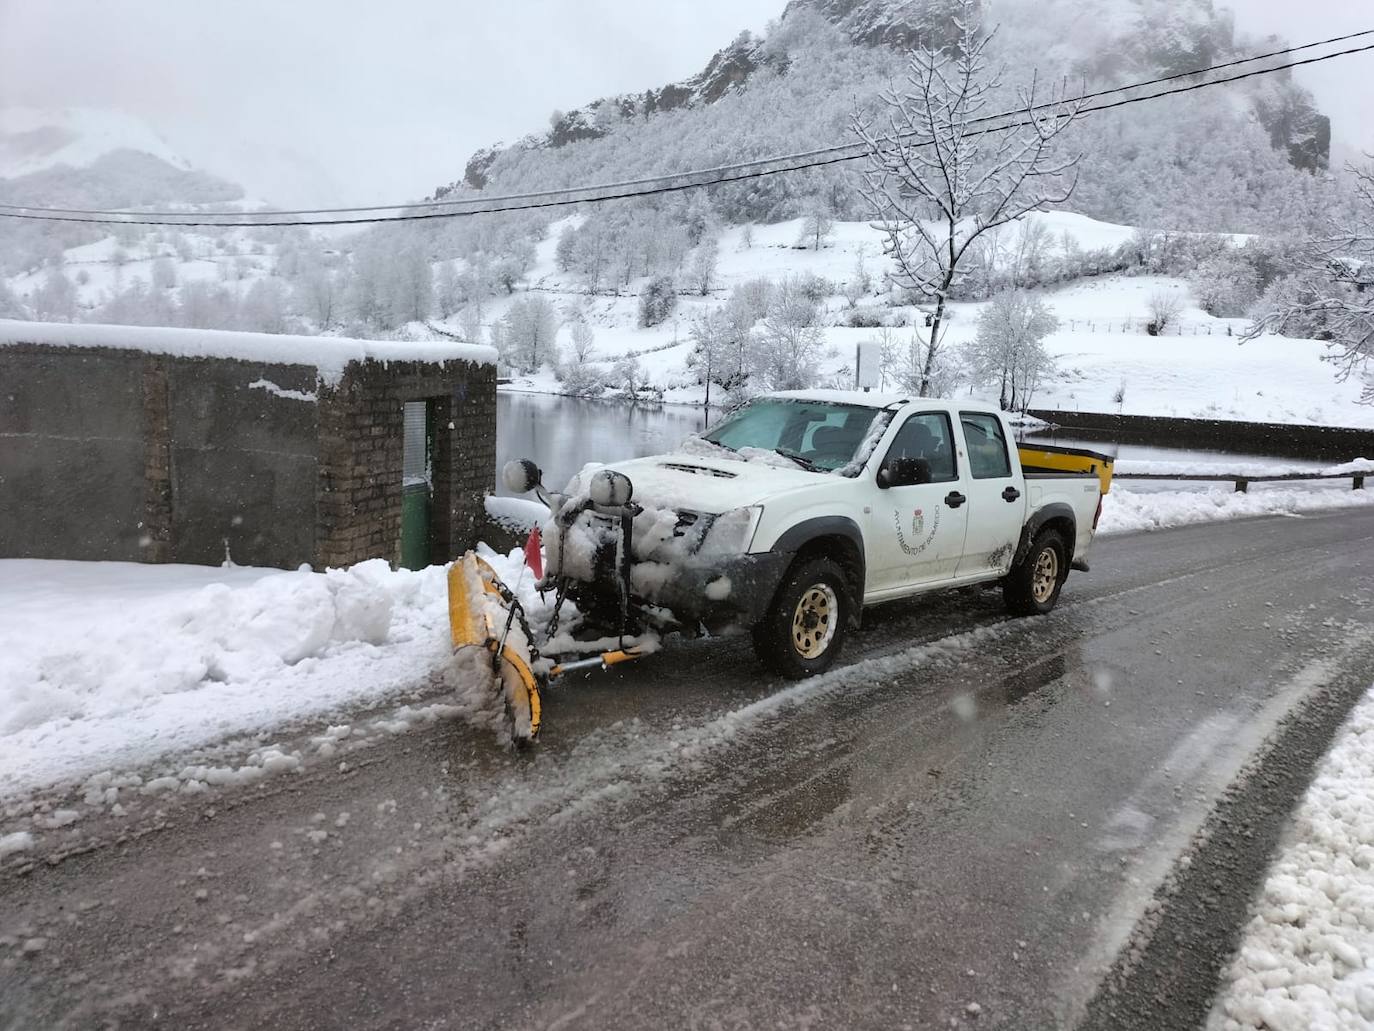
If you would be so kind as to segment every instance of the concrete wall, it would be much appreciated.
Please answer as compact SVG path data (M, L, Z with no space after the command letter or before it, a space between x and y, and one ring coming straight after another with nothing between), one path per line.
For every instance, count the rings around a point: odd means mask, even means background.
M259 364L228 360L163 359L168 379L171 506L174 514L169 561L210 565L224 560L226 549L238 564L290 567L313 560L316 520L318 405L312 402L281 396L249 384L266 380L285 390L314 393L316 377L314 367Z
M1029 414L1056 425L1066 436L1124 443L1208 449L1330 461L1337 463L1363 457L1374 457L1374 429L1367 429L1242 422L1223 420L1191 419L1045 410L1031 410Z
M144 501L144 466L143 361L118 352L75 352L44 347L0 347L0 557L140 560Z
M113 349L12 346L0 348L0 557L219 563L228 551L239 564L289 567L312 560L314 550L317 405L281 397L248 384L265 379L287 389L314 391L314 368L206 358L177 358Z
M495 368L474 363L368 362L350 364L335 387L318 387L314 367L213 358L182 358L124 350L17 345L0 348L0 556L218 564L228 555L238 564L292 568L306 562L322 569L378 557L399 561L404 401L433 399L435 412L431 560L443 561L474 545L484 524L483 497L493 489L496 433ZM284 391L318 395L314 401L294 398L254 384L262 380Z

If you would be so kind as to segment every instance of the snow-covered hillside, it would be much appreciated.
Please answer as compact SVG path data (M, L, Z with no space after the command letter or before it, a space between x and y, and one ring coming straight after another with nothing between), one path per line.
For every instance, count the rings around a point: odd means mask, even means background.
M1242 344L1239 338L1248 320L1216 318L1199 309L1184 279L1153 275L1105 274L1038 290L1061 324L1045 343L1057 366L1031 398L1034 408L1374 427L1374 408L1359 404L1360 382L1337 382L1322 342L1270 336ZM804 221L726 229L719 237L717 267L705 296L693 291L679 295L673 313L658 326L639 327L639 298L650 277L636 277L617 295L589 294L577 274L557 270L557 241L577 217L555 223L536 248L534 262L520 289L486 303L481 313L487 329L507 318L513 306L534 295L552 302L562 321L556 340L565 360L573 348L572 327L582 320L595 334L590 357L616 389L615 362L628 356L638 363L642 383L660 389L665 402L701 403L705 392L691 363L693 321L727 303L732 291L758 280L816 277L826 282L818 319L825 342L819 382L851 387L856 345L881 338L900 350L925 318L913 305L887 306L882 280L883 260L879 234L866 223L836 223L820 249L802 241ZM1031 215L1060 254L1068 241L1086 253L1118 248L1136 238L1136 230L1063 211ZM954 303L946 345L954 356L974 338L982 303ZM1178 294L1184 306L1177 322L1158 337L1147 333L1150 300L1160 292ZM511 389L556 393L569 392L550 362L534 375L516 375ZM1025 224L1003 230L1005 248L1015 248ZM986 385L963 381L959 389L986 397ZM434 323L452 334L465 332L459 320ZM848 323L876 319L886 325L855 327ZM857 279L869 278L868 290L856 292Z

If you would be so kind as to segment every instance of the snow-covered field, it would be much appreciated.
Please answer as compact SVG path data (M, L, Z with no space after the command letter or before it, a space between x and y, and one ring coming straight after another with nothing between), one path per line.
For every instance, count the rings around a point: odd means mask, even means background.
M1247 320L1215 318L1198 308L1183 279L1156 276L1105 275L1042 291L1062 325L1045 343L1060 369L1034 396L1035 408L1270 422L1374 427L1374 407L1359 404L1360 382L1336 383L1333 367L1322 360L1328 349L1321 342L1269 336L1242 345L1238 337ZM624 354L636 354L649 383L663 388L667 402L700 404L703 392L687 368L692 319L723 302L733 287L753 279L813 273L841 287L854 278L860 257L878 289L884 264L878 233L865 223L838 223L822 250L797 247L802 221L750 227L751 243L740 226L721 234L718 273L708 297L681 295L675 314L658 327L638 328L638 293L647 280L634 280L620 297L586 295L574 276L556 271L554 246L564 222L555 223L538 250L526 284L555 302L565 315L579 312L595 331L594 359L608 364ZM843 370L852 368L856 344L877 337L881 329L847 327L850 303L838 293L825 301L825 341L832 354L821 365L822 378L837 377L835 385L848 385ZM1057 242L1069 235L1084 249L1118 246L1132 238L1134 228L1099 222L1067 211L1032 214ZM1185 304L1177 329L1155 338L1145 332L1148 299L1158 291L1180 292ZM955 351L974 338L980 303L954 303L945 343ZM563 388L547 366L537 374L517 377L512 389L557 393ZM502 318L512 298L493 300L483 315L488 323ZM912 322L920 317L913 307L882 310ZM893 341L908 340L911 329L891 328ZM859 301L864 307L880 303L874 294ZM567 328L558 337L567 346Z
M1210 1031L1299 1031L1374 1027L1374 792L1374 692L1373 688L1350 716L1300 805L1283 846L1271 866L1209 1021Z
M0 568L0 803L50 786L85 787L89 804L116 805L121 792L195 791L208 784L250 783L299 768L303 756L273 743L282 728L335 719L401 700L446 676L456 695L444 709L404 706L378 723L388 733L442 717L466 717L481 725L491 724L493 702L484 685L452 678L444 569L392 570L380 559L329 572L4 559ZM1101 531L1108 534L1229 518L1374 503L1374 491L1255 487L1252 494L1113 491L1104 506ZM484 552L537 621L552 601L539 599L519 551L504 556ZM227 741L248 741L236 763L179 765L169 758ZM535 505L515 498L492 501L513 527L527 523ZM353 731L344 723L311 741L316 752L330 750ZM147 782L137 773L160 761L161 771Z

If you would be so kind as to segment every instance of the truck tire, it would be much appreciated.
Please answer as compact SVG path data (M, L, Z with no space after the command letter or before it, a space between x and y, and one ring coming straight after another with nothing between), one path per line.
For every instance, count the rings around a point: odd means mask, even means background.
M1069 569L1067 545L1061 532L1048 528L1037 535L1020 563L1013 567L1002 582L1005 604L1011 613L1025 616L1049 613L1055 606Z
M843 644L849 620L849 590L843 569L829 558L817 557L799 561L787 573L764 617L752 630L755 653L767 668L789 679L802 679L824 672L833 664Z

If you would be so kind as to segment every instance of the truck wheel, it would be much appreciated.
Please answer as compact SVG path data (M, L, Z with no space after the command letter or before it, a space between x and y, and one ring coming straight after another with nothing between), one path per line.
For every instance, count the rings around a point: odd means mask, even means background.
M1037 535L1021 562L1011 570L1003 580L1004 600L1010 612L1017 615L1032 615L1049 613L1055 606L1068 571L1068 549L1063 537L1057 530L1045 530Z
M843 644L849 620L849 596L844 572L838 564L826 558L812 558L798 563L788 573L763 619L753 629L755 653L768 668L790 679L800 679L822 673L832 665Z

